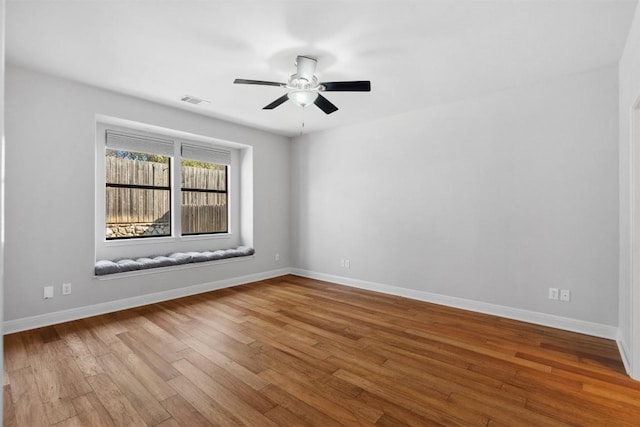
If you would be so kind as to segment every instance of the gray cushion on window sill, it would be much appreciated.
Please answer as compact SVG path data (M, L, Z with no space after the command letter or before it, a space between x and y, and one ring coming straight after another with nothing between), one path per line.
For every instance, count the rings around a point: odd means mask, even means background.
M112 261L104 260L98 260L95 265L95 275L103 275L117 273L121 271L118 265Z
M174 259L177 265L180 265L189 263L192 261L192 257L189 255L185 253L173 253L169 255L168 254L168 258Z
M165 256L159 256L143 257L136 259L119 259L114 261L108 260L99 260L95 263L94 270L95 275L99 276L123 272L149 269L175 265L179 265L237 257L254 255L255 251L252 247L241 246L240 247L231 249L199 252L190 252L184 253L178 252Z
M129 259L122 259L115 262L118 266L120 272L124 272L137 270L141 269L141 264L133 260Z

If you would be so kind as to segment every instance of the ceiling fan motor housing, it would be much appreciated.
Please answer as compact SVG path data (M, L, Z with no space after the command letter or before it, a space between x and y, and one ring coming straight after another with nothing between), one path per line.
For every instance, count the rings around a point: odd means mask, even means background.
M308 82L312 82L315 77L314 75L317 63L316 59L301 55L296 57L297 74L296 72L297 79L304 79L308 81Z
M304 56L297 56L295 65L297 66L297 73L290 76L287 84L287 88L295 90L323 90L317 78L314 74L318 60Z

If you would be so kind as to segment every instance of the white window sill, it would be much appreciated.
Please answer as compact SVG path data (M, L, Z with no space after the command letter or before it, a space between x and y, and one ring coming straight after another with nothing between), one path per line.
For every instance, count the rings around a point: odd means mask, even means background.
M172 271L189 269L209 266L221 264L240 262L247 261L255 258L255 255L250 255L248 256L236 257L217 260L171 266L153 268L142 270L137 270L119 273L116 273L98 276L94 274L93 278L100 281L105 281L123 278L148 275L162 273Z
M187 241L206 240L220 240L229 239L232 237L232 233L221 233L219 234L204 234L194 235L180 236L179 240Z
M180 241L212 240L220 240L229 239L232 237L232 233L224 233L222 234L212 234L192 235L176 237L171 236L163 237L132 238L128 239L108 240L103 241L104 246L113 247L135 245L150 245L172 243Z

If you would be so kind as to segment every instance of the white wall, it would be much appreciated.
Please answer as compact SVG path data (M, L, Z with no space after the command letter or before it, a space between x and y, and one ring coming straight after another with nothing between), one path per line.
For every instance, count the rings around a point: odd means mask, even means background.
M640 379L640 338L632 339L640 333L640 196L637 191L640 187L640 129L636 129L635 140L632 139L632 114L640 119L640 105L637 104L640 99L640 8L637 7L624 52L619 63L619 92L620 182L620 243L619 340L622 344L623 354L634 378ZM640 120L636 120L636 126L640 126ZM634 105L639 106L634 114ZM632 251L632 245L637 248Z
M618 321L618 229L617 68L613 66L532 86L344 128L295 138L293 143L292 168L293 244L294 264L303 271L344 278L359 283L390 285L401 289L443 295L603 325L614 331ZM547 300L547 287L571 289L572 301L568 303ZM340 259L350 259L351 268L340 268Z
M5 321L9 321L185 287L271 271L290 266L290 139L181 110L106 91L9 65L6 77L6 99L7 181L5 302ZM254 182L253 245L257 256L249 260L105 281L93 279L94 251L94 165L96 113L253 146ZM56 285L55 298L48 300L42 299L44 285ZM73 294L64 297L59 294L62 282L72 282ZM280 252L280 262L273 261L275 252Z

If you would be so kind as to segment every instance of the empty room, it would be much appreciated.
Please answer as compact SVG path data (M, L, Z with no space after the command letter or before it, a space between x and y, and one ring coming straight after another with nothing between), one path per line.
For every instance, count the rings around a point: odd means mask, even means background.
M640 426L640 8L637 0L94 0L0 0L0 285L3 371L2 426L316 426Z

